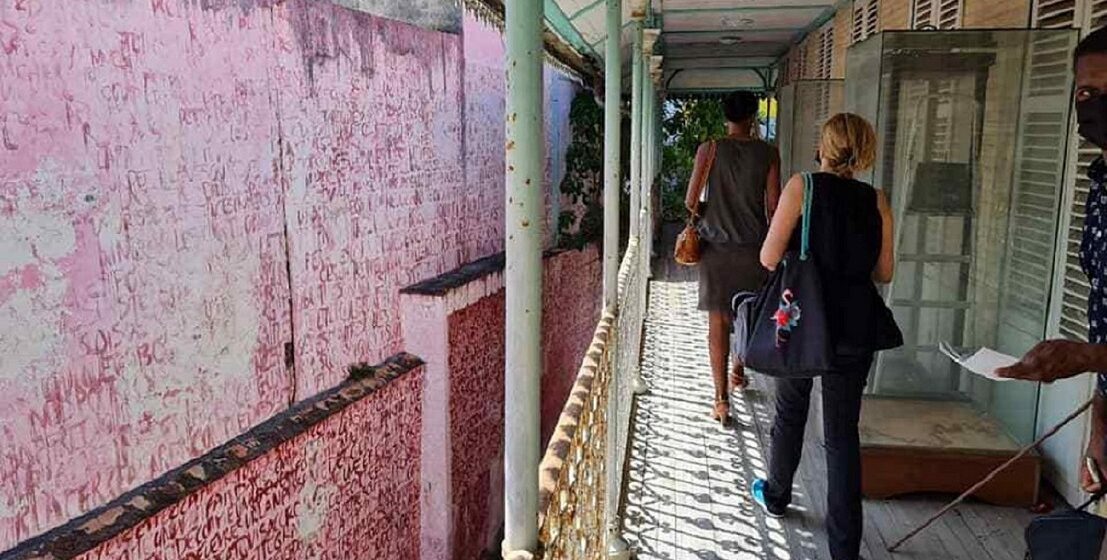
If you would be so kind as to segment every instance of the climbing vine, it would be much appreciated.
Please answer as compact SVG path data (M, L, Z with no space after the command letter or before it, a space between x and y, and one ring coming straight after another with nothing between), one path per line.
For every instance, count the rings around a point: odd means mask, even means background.
M684 197L698 146L705 141L722 137L726 132L726 123L721 104L717 99L705 98L670 99L665 106L663 124L663 136L664 142L662 158L661 193L661 211L663 221L681 221L685 218Z
M590 92L582 92L575 97L570 109L570 122L572 129L572 140L566 152L566 172L560 186L561 195L567 200L567 209L561 212L558 220L559 244L564 247L579 248L602 237L603 227L602 191L603 185L603 124L604 117L603 110Z

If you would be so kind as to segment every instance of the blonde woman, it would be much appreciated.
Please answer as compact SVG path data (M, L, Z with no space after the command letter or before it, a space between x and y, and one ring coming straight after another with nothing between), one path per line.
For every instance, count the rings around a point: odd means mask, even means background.
M834 371L821 376L827 470L827 531L832 560L857 560L862 530L861 466L858 426L862 395L875 352L902 345L902 337L875 284L891 282L893 274L893 216L885 194L853 176L872 167L875 158L876 137L870 124L855 114L837 114L824 125L819 150L820 172L813 174L810 226L811 254L817 264L824 289L828 336L835 349ZM793 478L800 461L813 379L776 379L775 411L767 480L755 480L751 488L754 500L772 517L783 516L791 500ZM788 250L799 248L799 228L804 199L804 178L795 176L787 183L761 252L761 261L768 270L775 270Z

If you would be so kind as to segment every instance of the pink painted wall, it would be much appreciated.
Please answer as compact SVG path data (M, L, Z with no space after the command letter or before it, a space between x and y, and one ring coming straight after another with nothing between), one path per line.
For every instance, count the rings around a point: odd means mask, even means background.
M502 248L503 102L502 43L496 34L468 18L463 38L386 20L317 0L196 2L192 0L120 0L112 2L0 0L0 440L0 551L83 513L243 432L295 402L336 384L351 361L375 362L402 349L397 289ZM567 145L568 102L577 85L547 70L550 181L556 183Z
M583 358L592 340L600 314L602 287L602 265L598 249L592 246L582 251L571 251L546 259L545 279L543 297L543 317L542 330L544 334L541 425L542 442L547 442L555 429L564 405L571 392Z
M499 469L502 459L504 393L504 294L502 290L450 315L448 321L450 388L451 476L453 508L453 559L464 560L478 558L480 552L495 544L493 539L502 519L502 473ZM602 288L601 262L596 247L584 250L564 252L545 259L543 318L543 365L541 412L543 443L549 439L571 389L599 317Z
M503 249L503 192L505 157L504 147L505 73L504 63L506 50L503 36L498 30L467 14L464 19L464 43L466 191L462 215L468 226L458 241L464 263ZM580 85L565 74L547 64L544 69L545 103L546 166L544 176L547 211L544 227L546 247L554 247L560 200L558 188L565 172L566 156L572 133L569 118L572 100L581 89ZM486 226L490 217L494 228Z
M504 40L499 31L466 14L463 23L465 104L465 180L466 188L462 204L462 220L473 226L464 230L457 242L464 262L468 262L503 249L505 148L505 97L506 91L504 62L506 54Z
M423 378L421 369L409 373L289 441L83 556L78 560L196 560L200 559L253 560L301 560L309 558L354 559L419 559L419 471L410 467L420 461L419 438Z
M281 164L278 90L305 96L307 84L294 81L305 70L295 17L302 3L292 1L276 9L201 10L198 3L165 0L106 2L0 0L0 275L0 448L0 550L93 508L232 437L288 405L293 381L283 362L284 344L291 340L282 202L289 182Z

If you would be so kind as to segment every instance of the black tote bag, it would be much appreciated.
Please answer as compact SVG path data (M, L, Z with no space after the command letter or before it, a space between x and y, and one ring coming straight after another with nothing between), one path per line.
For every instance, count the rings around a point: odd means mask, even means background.
M819 269L810 252L810 229L812 202L814 192L812 175L805 173L800 251L789 251L755 298L745 297L740 301L736 297L736 331L744 326L745 336L736 336L736 346L745 345L744 352L738 352L747 367L770 377L797 378L816 377L832 370L835 353L829 334L824 295Z
M1026 560L1098 560L1107 556L1107 519L1085 512L1086 508L1102 498L1105 494L1099 491L1082 505L1072 510L1065 510L1038 517L1031 521L1025 532L1027 547Z

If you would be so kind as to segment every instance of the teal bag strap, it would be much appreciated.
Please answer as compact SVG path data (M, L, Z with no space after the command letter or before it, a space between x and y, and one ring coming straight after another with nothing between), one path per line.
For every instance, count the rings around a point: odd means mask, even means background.
M810 232L811 210L813 194L813 179L811 173L803 173L802 176L804 183L804 195L802 207L802 213L801 250L800 259L805 261L809 258L810 252Z

